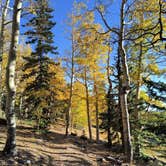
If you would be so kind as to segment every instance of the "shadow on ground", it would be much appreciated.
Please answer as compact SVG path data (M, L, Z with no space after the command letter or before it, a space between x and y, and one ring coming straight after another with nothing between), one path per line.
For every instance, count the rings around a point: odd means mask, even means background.
M88 143L90 142L86 140L82 140L78 137L74 136L65 137L63 133L62 133L57 130L48 132L47 134L42 134L35 132L33 128L29 127L21 126L17 126L17 139L18 155L14 159L2 156L0 158L0 165L37 165L42 165L57 166L61 165L66 166L84 166L97 165L96 159L100 156L100 157L111 154L110 153L104 144ZM5 142L6 133L5 135L5 127L0 127L0 151L3 147ZM110 165L110 163L105 163L104 165Z

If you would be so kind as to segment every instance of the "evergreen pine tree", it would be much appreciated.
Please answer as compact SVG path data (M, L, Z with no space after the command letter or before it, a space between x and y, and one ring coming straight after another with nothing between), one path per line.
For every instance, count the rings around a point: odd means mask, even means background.
M145 85L146 83L147 91L147 92L149 96L152 100L157 100L162 102L165 103L166 106L166 84L163 82L157 82L150 80L148 80L144 79ZM147 102L147 104L152 108L150 109L154 109L158 111L165 111L166 107L165 106L161 106Z
M24 71L28 71L29 70L31 72L26 72L24 73L28 73L23 75L23 79L32 79L33 81L27 85L27 86L24 92L24 96L26 96L26 102L31 116L35 115L35 119L37 120L37 124L39 128L46 128L50 120L49 115L50 117L50 109L51 101L53 100L52 96L53 92L52 93L50 86L50 82L49 84L51 77L56 74L55 73L49 72L49 65L55 63L49 57L50 54L57 54L56 49L58 48L53 46L53 34L51 31L55 24L56 23L52 21L53 16L51 14L54 10L49 7L48 0L35 0L35 14L31 17L29 21L25 26L28 27L28 31L25 32L25 35L27 35L28 40L26 43L34 46L34 51L32 52L30 57L24 57L24 58L26 62L24 66Z
M131 86L131 93L129 93L128 99L129 103L130 119L132 135L136 135L137 137L139 134L139 138L138 142L133 142L133 148L135 148L137 144L140 146L140 157L144 157L145 154L144 154L143 150L146 146L153 147L163 144L165 141L165 133L166 135L165 128L166 125L165 120L166 116L165 112L166 108L164 103L166 103L166 84L163 82L156 82L149 79L144 79L144 84L146 87L146 92L148 95L148 100L146 100L142 98L139 99L138 106L138 110L140 113L140 117L138 123L140 130L136 130L135 127L136 120L133 114L135 110L134 103L135 99L136 89L134 85ZM158 101L163 103L161 105L154 101Z

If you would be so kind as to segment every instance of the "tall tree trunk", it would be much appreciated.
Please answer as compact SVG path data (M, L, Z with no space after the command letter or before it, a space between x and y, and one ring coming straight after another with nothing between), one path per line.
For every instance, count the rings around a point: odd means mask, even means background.
M121 77L119 80L121 82L121 86L119 90L120 109L122 114L122 118L123 136L124 144L126 159L126 161L131 163L133 159L133 153L131 143L130 125L129 120L129 116L127 102L127 97L130 87L130 79L128 69L126 54L124 47L124 24L125 14L124 16L125 10L125 5L127 1L128 0L121 0L120 15L120 26L119 31L117 31L113 28L111 28L105 19L102 13L99 9L97 10L101 16L102 19L106 27L111 31L118 35L119 40L118 43L118 56L120 56L122 72Z
M124 47L124 12L126 0L122 0L121 4L120 17L120 23L119 40L118 46L119 48L119 53L121 58L122 72L123 72L120 79L121 79L122 83L122 87L120 89L120 103L122 115L123 132L124 142L125 154L126 158L126 162L132 163L133 157L132 146L131 141L130 126L128 109L127 98L130 86L130 79L128 69L126 53Z
M89 135L89 139L92 140L92 136L91 123L90 112L89 97L89 93L87 81L87 70L85 66L84 73L84 82L86 93L86 102L87 112L88 126Z
M120 80L121 76L121 73L122 75L121 70L121 65L120 60L121 62L120 57L119 48L118 50L118 57L116 66L117 68L117 77L119 82L118 83L118 108L120 117L119 122L121 124L120 127L121 137L122 143L122 147L124 150L124 142L123 129L122 118L122 114L120 100L120 94L122 83L121 78Z
M98 101L98 91L96 83L96 82L95 80L94 85L95 99L95 103L96 117L96 141L98 144L99 140L99 114Z
M108 115L107 119L108 117L107 130L107 137L108 145L111 146L112 146L111 131L110 127L111 129L111 105L112 107L111 100L111 87L109 84L109 88L107 94L107 117Z
M141 128L141 127L139 123L139 109L138 107L140 96L141 79L142 64L143 50L143 44L141 40L139 47L140 50L139 51L138 68L137 80L136 87L136 94L135 103L134 118L135 122L134 129L136 132L135 136L134 134L135 150L135 157L138 158L140 157L140 142L139 144L140 138L139 139L140 135L139 133ZM144 12L140 13L140 23L143 24L144 20ZM144 6L142 3L142 11L144 11ZM141 32L141 36L143 33L144 32Z
M16 146L16 129L15 110L15 95L16 91L15 80L15 72L16 58L16 54L19 37L19 29L21 12L22 4L22 0L15 0L14 5L13 17L12 30L11 44L10 47L8 62L6 70L6 84L7 94L6 109L7 127L7 138L5 146L3 152L5 154L12 155L12 156L16 154L17 153Z
M126 161L128 162L132 162L132 156L133 158L131 143L130 127L129 121L129 117L127 103L127 93L124 93L123 87L122 86L120 93L120 102L122 114L122 118L123 130L124 148L126 157Z
M140 97L140 91L141 81L141 77L142 61L143 52L142 48L143 50L142 45L142 41L140 44L140 50L138 64L138 73L137 77L136 92L135 104L134 117L135 122L134 129L135 131L136 129L136 134L134 136L134 140L136 145L135 146L135 156L138 158L140 154L140 145L139 140L140 142L139 135L140 130L139 117L139 110L138 106Z
M71 121L71 111L72 103L73 89L74 72L74 54L75 50L74 43L74 31L72 26L72 53L71 57L72 55L71 60L71 71L70 86L70 91L69 100L67 112L66 117L66 136L68 136L69 132L70 125Z
M72 112L70 114L70 131L73 132L73 127L74 129L73 125L74 121L73 123L73 117L74 119Z
M1 24L0 39L0 61L2 61L3 52L4 42L4 31L6 18L7 14L10 1L11 0L6 0L4 7L1 8L3 8L2 11Z
M111 131L110 129L111 125L111 106L113 109L113 101L112 103L113 97L111 93L112 91L112 82L110 76L111 75L110 70L110 54L111 50L110 48L110 44L109 42L109 47L107 61L107 78L109 86L107 94L107 116L108 120L107 129L107 137L108 145L111 146L112 146Z
M2 11L1 24L0 39L0 108L3 108L1 107L2 101L2 91L3 93L2 88L2 81L1 83L2 79L2 61L4 50L4 38L5 40L4 36L5 24L7 14L10 1L11 0L6 0L5 3L4 7L2 6ZM0 3L2 4L2 2Z

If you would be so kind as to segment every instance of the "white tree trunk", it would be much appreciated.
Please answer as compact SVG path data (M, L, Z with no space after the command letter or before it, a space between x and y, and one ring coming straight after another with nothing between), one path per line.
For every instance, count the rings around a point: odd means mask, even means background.
M16 129L15 110L15 95L16 91L15 78L15 74L16 58L16 54L19 37L19 32L20 20L22 4L22 0L15 0L14 5L13 17L12 28L12 34L10 47L9 54L8 62L6 70L6 84L7 94L6 109L7 127L7 137L6 144L3 151L4 153L5 154L14 156L17 152L16 149Z
M4 36L5 24L7 14L10 1L11 0L6 0L5 3L4 7L2 6L0 7L2 7L1 11L2 11L1 23L0 38L0 108L3 108L1 107L2 101L2 61L4 50L4 38L5 40ZM2 0L0 3L2 4Z
M2 11L1 24L0 39L0 58L2 58L3 52L4 38L4 31L6 18L7 14L10 1L11 0L6 0L4 7L2 7Z
M130 125L128 109L128 105L127 98L130 87L130 78L128 68L126 53L124 47L124 12L126 0L122 0L121 4L120 19L120 26L119 41L118 46L119 44L119 53L121 58L122 72L120 80L121 78L122 87L120 87L120 103L122 115L123 134L124 145L124 149L126 158L126 162L131 163L133 159L133 154L131 140Z

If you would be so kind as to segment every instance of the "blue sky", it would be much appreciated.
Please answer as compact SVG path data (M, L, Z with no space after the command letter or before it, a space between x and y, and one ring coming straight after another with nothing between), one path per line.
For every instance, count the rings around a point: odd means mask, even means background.
M70 42L67 38L69 37L66 30L67 26L66 28L67 15L71 12L73 0L56 0L51 0L51 7L55 10L54 13L54 20L57 24L56 25L53 29L53 30L55 37L55 45L59 46L58 47L58 51L60 55L64 54L65 50L71 49L70 48Z
M67 30L69 30L69 26L68 28L67 25L68 16L71 12L72 11L72 7L74 0L49 0L50 2L50 7L51 7L55 10L53 14L54 16L54 20L56 23L55 27L52 30L55 36L54 38L55 46L59 47L58 48L59 55L60 57L64 56L65 53L66 55L66 51L70 51L71 47L71 43L69 39L69 33L67 33ZM119 21L119 5L121 0L114 0L114 2L111 8L110 7L110 12L107 18L107 19L111 26L114 25L118 25ZM91 10L94 5L95 0L75 0L78 2L88 2L88 5ZM96 22L103 24L103 23L101 20L99 15L96 15ZM26 19L27 18L22 18L21 21L21 25L23 25L25 23ZM11 0L10 2L10 6L14 6L13 5L14 0ZM104 0L101 2L110 2L110 0ZM21 27L21 32L25 31L25 29ZM25 4L27 2L24 2L24 6ZM104 29L104 26L103 27Z
M65 56L66 52L71 50L71 41L68 39L70 34L68 32L67 34L67 29L69 29L69 27L67 25L68 15L71 13L72 9L72 5L74 1L75 0L50 0L50 6L55 10L53 14L54 16L54 20L57 24L56 25L53 29L53 32L55 36L54 38L55 46L57 46L58 47L59 57L61 57ZM119 22L119 16L120 4L121 0L114 0L112 5L106 18L107 18L108 23L112 26L118 26ZM93 7L94 3L95 0L87 0L86 1L88 1L88 5L91 9ZM97 15L96 18L96 22L103 24L101 20L99 15ZM116 45L111 57L111 62L113 59L113 58L116 54ZM102 2L110 2L110 0L102 0ZM11 0L11 6L13 6L13 0ZM81 2L85 1L85 0L76 0ZM23 20L22 23L24 22ZM21 29L22 31L22 26ZM103 26L104 28L104 25Z
M59 56L63 56L66 52L67 49L69 51L71 47L70 48L71 44L69 39L69 35L67 32L68 27L67 26L68 15L71 13L72 9L72 5L74 1L75 0L51 0L51 7L55 10L54 13L54 21L57 23L53 30L55 37L55 45L59 46L58 47ZM111 25L118 25L119 21L118 22L119 10L119 4L120 0L116 0L112 6L111 11L111 17L107 18L109 21ZM91 9L92 8L94 4L94 0L89 0L88 5ZM102 24L102 22L98 14L96 17L96 22L98 22Z

